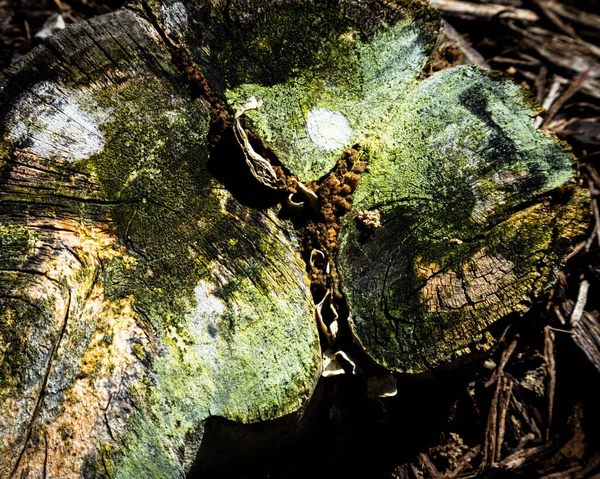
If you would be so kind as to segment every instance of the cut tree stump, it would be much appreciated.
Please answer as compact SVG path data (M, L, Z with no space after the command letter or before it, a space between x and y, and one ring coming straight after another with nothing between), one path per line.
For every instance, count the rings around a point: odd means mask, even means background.
M0 102L3 106L0 283L2 360L0 366L0 469L2 477L177 477L191 467L198 451L204 422L211 415L246 423L292 415L307 405L320 373L320 351L308 281L290 222L279 220L274 209L253 210L242 205L209 174L208 139L210 105L204 100L193 98L154 27L134 12L122 11L73 26L27 57L3 77Z
M309 423L322 366L321 349L341 350L353 338L376 364L393 372L420 372L486 343L488 326L507 315L522 315L552 283L576 236L584 232L586 196L574 186L574 160L559 142L532 127L538 109L521 89L499 75L464 66L419 79L438 38L439 20L434 9L424 2L271 0L172 2L147 2L64 29L0 76L0 477L177 477L290 441Z

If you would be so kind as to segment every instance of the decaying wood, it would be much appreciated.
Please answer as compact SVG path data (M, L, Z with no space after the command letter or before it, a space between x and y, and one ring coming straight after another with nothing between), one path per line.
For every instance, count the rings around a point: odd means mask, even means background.
M522 233L530 215L554 215L541 204L531 210L521 210L511 220L508 205L495 208L494 180L479 190L477 179L468 191L460 188L462 180L449 165L452 155L470 154L473 169L485 168L486 155L479 156L478 147L465 145L459 138L469 138L467 131L454 133L450 126L449 116L476 115L496 103L492 99L502 87L492 82L483 86L486 77L480 72L456 69L438 73L426 80L407 97L406 104L396 123L404 128L402 135L419 137L422 118L432 136L421 143L407 138L403 143L412 145L409 150L398 149L380 161L371 161L369 174L364 176L354 195L354 211L379 209L384 226L368 234L363 233L352 215L343 221L341 233L340 266L343 284L350 305L352 329L364 348L381 364L400 371L417 372L470 345L487 324L505 314L506 308L517 312L521 307L502 295L507 294L514 300L520 287L510 251L517 238L509 233L511 221L519 222ZM403 183L416 169L416 151L420 151L419 158L435 158L436 178L429 178L423 169L419 176L424 181ZM454 84L445 101L439 93L442 82ZM485 241L472 240L479 228L485 231ZM555 218L561 224L581 224L579 220L559 219ZM481 97L471 89L475 83L479 92L486 91ZM500 167L508 175L511 168L507 163ZM480 97L487 106L474 106ZM583 210L574 201L572 212ZM512 201L518 201L519 193L511 194ZM427 253L430 248L437 252L434 258ZM500 131L497 124L487 131ZM544 248L549 253L553 248L548 244ZM487 206L483 206L481 198L487 198ZM397 161L398 157L407 159L404 163ZM509 156L504 154L501 161L507 161ZM474 191L477 199L469 200ZM390 344L394 344L394 355L390 349ZM457 105L451 111L447 105Z
M344 2L334 7L327 2L148 2L67 28L0 77L0 305L0 475L22 477L176 477L278 446L305 427L323 365L314 313L331 348L324 357L346 360L323 375L359 374L363 370L338 345L361 345L365 364L391 372L419 372L494 343L486 328L508 315L522 315L547 289L584 225L586 197L574 188L572 160L549 135L534 130L531 116L540 113L521 89L494 74L469 66L438 73L420 82L420 74L436 44L440 24L436 12L426 3ZM536 438L542 434L516 397L517 383L504 371L517 345L510 344L489 383L496 385L483 452L483 464L511 469L546 446L507 451L509 422L518 412ZM420 466L407 468L417 477L457 477L479 454L477 447L445 475L425 453L419 456ZM472 14L535 22L540 18L525 9L466 5ZM448 24L447 36L458 43L469 62L489 67ZM306 269L310 271L319 304L311 297ZM591 66L577 88L598 75ZM286 199L295 212L280 211ZM457 2L443 3L451 11Z
M588 311L583 310L590 283L593 291L596 285L597 258L600 218L596 218L599 178L595 168L591 166L597 153L582 166L587 175L595 178L589 189L592 199L591 211L594 217L587 239L579 244L570 256L579 265L570 267L570 278L561 278L561 287L573 289L568 299L560 297L550 309L555 313L545 331L545 341L538 354L544 356L544 402L537 403L522 395L522 383L517 378L507 414L515 416L508 424L520 438L518 444L510 444L507 457L491 469L474 462L461 477L503 477L502 469L509 469L513 475L535 476L546 473L546 477L588 477L598 470L600 459L596 451L584 452L582 447L587 441L580 435L575 435L569 445L578 451L570 457L561 454L569 447L560 447L564 437L558 437L565 429L564 423L553 421L553 399L558 390L565 397L564 367L570 368L566 374L586 374L579 370L585 360L573 360L578 352L564 347L572 340L594 366L598 370L598 322L597 301L592 293ZM592 79L572 70L572 78L564 68L564 59L572 59L575 41L581 48L576 49L576 63L581 60L580 54L593 64L595 47L580 38L598 38L596 33L584 30L586 24L595 25L598 16L555 2L543 2L544 11L537 10L545 22L544 15L572 39L560 35L564 48L556 48L553 54L543 57L533 49L524 54L522 50L523 43L504 44L496 38L495 52L504 49L503 55L491 59L492 64L510 67L507 73L526 78L541 103L545 100L545 108L549 110L562 93L574 89L573 82L579 77L580 82L577 101L569 106L567 101L555 108L553 114L559 111L558 119L546 122L545 127L565 138L581 140L587 152L595 152L595 141L579 127L581 120L576 116L571 118L572 111L578 108L594 112L597 108L593 100L582 102L582 96L597 97L599 89ZM570 329L570 318L576 308L579 322L575 328ZM521 353L509 357L509 363L518 364ZM522 8L523 2L497 2ZM487 384L492 385L501 375L495 372ZM510 24L500 16L487 20ZM556 379L556 360L563 370ZM549 38L557 32L546 30L543 38ZM545 119L541 116L535 121L539 127ZM574 36L565 21L575 26ZM488 45L487 34L479 45ZM557 408L564 414L564 403ZM585 122L596 122L596 118L588 118ZM554 336L561 338L555 347ZM553 12L564 20L555 18L551 18ZM592 376L584 381L595 381ZM540 28L535 31L540 34L544 31ZM540 38L538 43L548 42ZM576 302L580 303L579 308L574 307ZM536 353L528 352L529 358ZM469 388L474 401L476 397ZM452 19L456 14L448 13ZM479 411L480 405L473 406ZM521 32L530 31L526 27ZM581 390L589 390L586 385ZM495 395L492 400L498 402Z
M152 25L135 12L123 11L70 27L6 72L0 81L2 112L0 235L1 362L0 367L0 476L29 477L171 476L189 471L202 444L202 429L211 414L246 423L296 415L294 426L301 417L318 379L320 354L307 280L290 224L278 219L273 209L259 211L242 205L213 178L208 169L209 104L205 99L193 97L169 51ZM234 452L244 454L243 443Z

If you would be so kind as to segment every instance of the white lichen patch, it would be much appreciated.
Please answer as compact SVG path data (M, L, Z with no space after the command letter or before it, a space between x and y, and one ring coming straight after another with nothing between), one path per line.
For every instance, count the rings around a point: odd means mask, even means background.
M178 36L182 35L184 33L188 23L188 16L184 5L180 2L175 2L171 4L161 3L159 9L160 18L168 34Z
M193 315L191 327L192 327L197 339L195 349L198 357L205 361L216 361L217 351L217 324L227 309L223 301L214 295L214 285L204 280L200 280L199 284L194 288L196 303L196 308Z
M222 301L213 295L212 293L214 286L204 280L200 280L199 284L195 288L195 295L197 303L196 312L196 317L199 321L205 318L211 318L215 315L225 313L226 308Z
M348 145L353 135L353 131L347 118L341 113L328 110L324 108L315 108L309 112L306 127L309 136L316 147L329 152L344 147Z
M68 161L73 161L87 158L101 151L105 143L104 138L99 128L98 121L85 112L77 100L78 94L60 87L53 83L45 81L33 86L30 91L24 94L16 104L8 119L8 138L16 143L17 147L24 149L42 158L58 158Z
M413 80L427 60L429 55L426 46L423 42L423 31L410 20L401 20L390 28L377 32L369 42L361 43L359 47L359 53L365 86L370 95L374 94L379 98L383 98L383 94L392 96L385 99L388 105L392 98L398 98L404 94L405 89L399 87ZM373 104L373 110L380 111L379 105Z

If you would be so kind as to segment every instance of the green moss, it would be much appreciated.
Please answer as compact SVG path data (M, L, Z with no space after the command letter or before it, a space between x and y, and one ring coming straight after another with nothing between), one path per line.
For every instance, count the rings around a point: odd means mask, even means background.
M534 128L529 98L515 84L469 66L437 73L408 93L382 128L380 137L365 144L371 150L369 167L354 195L353 211L379 209L384 227L367 236L357 228L353 215L346 218L341 231L340 269L350 307L354 329L366 350L381 364L398 371L420 371L444 360L465 347L490 324L509 313L525 313L535 298L552 283L574 237L580 234L585 213L580 194L568 206L545 201L535 207L538 197L573 181L573 159L558 146L556 141Z
M42 341L46 338L45 328L52 324L52 319L39 314L40 309L51 308L51 302L44 298L34 299L26 296L31 282L40 282L35 263L40 237L39 233L25 226L13 224L4 217L0 217L0 307L2 328L0 330L0 401L6 396L13 397L16 391L22 391L31 386L32 376L39 378L41 373L31 375L31 371L38 371L43 364L37 356L31 354L30 342L35 337Z
M13 148L13 146L12 142L7 140L3 138L0 138L0 168L4 167L4 162L6 158L8 158Z
M491 81L485 72L466 66L438 73L413 90L404 103L397 105L396 113L382 129L381 140L370 145L382 161L373 161L370 174L366 176L354 200L358 207L364 208L370 205L394 201L412 201L420 196L425 200L435 197L447 215L454 213L447 205L457 193L454 183L458 181L465 186L459 194L464 199L473 198L454 214L457 220L476 215L478 221L486 221L493 217L502 217L502 211L524 200L569 182L572 177L572 159L557 147L556 142L534 129L528 102L520 88L510 82ZM448 175L455 177L449 182Z
M102 278L107 298L115 302L129 298L138 317L154 333L162 349L160 357L153 358L148 376L133 390L143 413L134 415L129 424L123 447L112 452L116 477L169 477L190 464L184 465L176 452L211 413L241 422L252 422L293 413L308 401L319 366L319 346L303 264L295 248L288 226L276 218L273 212L251 210L239 204L209 175L207 151L208 111L205 102L191 102L163 81L138 81L121 84L118 92L100 92L95 100L102 106L114 105L110 121L101 126L107 145L101 153L81 164L97 178L108 201L113 234L127 250L128 260L117 257L106 262ZM148 361L146 349L141 344L132 348L139 361Z
M436 74L421 84L415 80L435 42L440 19L426 3L339 2L313 1L301 5L284 1L265 9L267 1L232 2L225 10L217 4L187 2L185 9L194 20L182 31L212 88L236 108L254 94L265 102L263 110L247 113L256 131L301 180L315 180L331 169L346 146L358 143L371 167L355 193L353 214L342 220L340 269L350 307L352 327L367 351L381 364L395 371L421 371L465 350L471 342L479 342L488 324L510 312L523 313L555 276L573 238L581 232L584 199L578 192L567 205L538 197L572 180L572 159L532 126L531 98L512 84L470 67ZM166 48L134 45L143 54L129 59L114 38L105 37L102 54L87 59L99 69L85 75L102 78L97 85L76 73L73 89L84 79L89 88L75 98L83 111L106 113L99 121L105 145L100 153L70 165L90 175L100 189L90 201L60 199L65 208L88 224L107 225L107 238L118 238L100 263L98 280L113 314L124 318L126 303L147 334L147 342L129 345L137 363L128 383L136 408L115 444L99 446L104 471L112 477L182 477L199 445L189 440L212 414L245 423L276 418L297 411L309 400L320 366L320 352L307 280L291 227L272 211L246 208L211 177L208 151L209 107L203 99L192 100ZM1 345L10 344L11 361L0 361L0 385L26 388L25 371L43 372L23 352L30 334L42 329L50 337L57 326L37 310L52 311L51 297L33 304L13 295L3 306ZM0 230L0 263L24 264L36 253L37 238L27 229L1 225ZM95 326L83 314L72 314L68 342L56 354L78 359L89 346ZM72 304L81 304L94 278L81 268L60 279L59 287L81 286ZM361 209L380 209L383 227L371 232L360 231L354 218ZM66 391L81 364L66 364L52 387ZM32 282L9 270L2 282L19 291ZM91 358L85 370L97 375L102 358ZM316 133L309 124L314 115L322 115ZM99 330L102 345L112 344L111 336ZM66 185L56 185L55 194L67 194ZM0 142L0 158L11 149ZM119 29L138 22L130 17Z
M30 228L25 226L9 224L11 223L0 222L0 263L6 267L10 264L15 265L23 262L34 252L37 241L39 241L39 235Z
M263 109L248 114L257 132L273 149L283 163L303 181L316 180L332 169L343 149L376 133L382 118L388 115L390 106L403 95L407 85L413 83L425 63L437 36L437 17L420 4L409 5L398 18L390 19L389 27L374 30L369 27L367 14L362 18L348 18L340 11L318 1L305 5L284 4L270 9L263 15L251 16L246 26L230 33L225 44L215 46L219 63L223 68L227 98L232 107L237 108L253 95L263 100ZM336 142L316 139L308 114L319 109L344 115L348 123L348 134Z

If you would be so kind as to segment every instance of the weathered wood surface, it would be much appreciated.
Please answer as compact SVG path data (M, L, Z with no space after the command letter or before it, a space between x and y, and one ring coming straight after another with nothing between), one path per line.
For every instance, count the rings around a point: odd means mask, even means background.
M381 143L368 147L370 170L354 193L353 213L345 218L341 230L340 270L351 313L350 321L357 338L378 363L400 372L419 372L474 348L486 347L489 340L481 333L494 322L510 314L522 315L554 281L575 237L584 233L587 194L573 187L573 157L560 150L555 140L534 128L535 107L522 89L498 75L467 66L439 72L415 87L400 104ZM382 227L371 231L360 222L359 212L378 211Z
M441 72L422 82L417 79L435 46L440 24L431 6L418 2L340 2L340 11L322 2L285 2L275 8L257 0L249 10L245 2L218 3L197 13L198 6L167 1L154 8L156 17L175 42L185 43L198 63L223 74L213 83L233 108L252 96L264 100L261 110L248 112L253 128L300 181L316 181L333 168L346 149L352 147L368 168L353 196L353 212L342 221L339 258L340 276L350 311L350 324L360 344L379 364L396 371L421 372L480 341L482 332L497 320L512 313L523 314L553 282L574 238L583 233L586 195L574 190L574 160L554 138L534 129L532 118L541 112L533 99L506 78L470 66ZM381 217L382 228L370 230L358 217L370 211ZM551 192L566 186L558 201Z
M573 187L573 160L554 140L533 129L534 107L520 89L506 80L472 67L449 70L420 81L420 74L435 46L440 22L434 10L423 2L270 0L165 2L147 1L130 9L69 27L0 77L0 473L4 477L173 477L188 473L196 460L216 460L203 438L239 438L237 427L227 429L228 420L249 424L283 417L284 430L292 431L306 408L320 372L320 350L306 270L311 251L300 252L291 222L279 218L277 202L289 196L282 186L302 182L322 200L327 185L327 205L304 201L329 238L323 248L332 299L348 302L350 331L374 362L395 372L419 372L466 351L494 321L512 313L523 314L552 282L585 218L585 196ZM254 146L288 172L266 188L252 178L243 161L267 161L249 150L248 134ZM253 96L264 101L261 110L249 110L233 135L234 113ZM321 179L344 157L350 171L342 178ZM280 433L258 428L256 433L274 439Z
M377 128L406 84L418 76L436 42L440 23L437 13L428 3L418 0L391 2L386 0L326 2L322 1L284 1L274 6L272 0L215 2L209 7L203 2L184 3L169 0L162 2L151 2L157 19L173 40L186 45L197 64L208 72L206 76L214 90L227 99L230 105L241 105L252 95L264 101L262 109L247 113L256 132L300 181L314 181L326 175L335 165L342 151ZM209 72L220 72L217 78Z
M278 219L273 209L259 211L243 206L209 174L207 140L210 107L203 99L193 99L162 40L152 26L135 13L124 11L72 26L8 71L1 81L2 120L0 215L0 477L178 477L191 467L199 447L205 418L214 415L245 423L271 419L301 411L310 398L319 374L319 348L306 275L290 225Z

